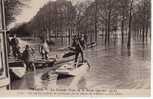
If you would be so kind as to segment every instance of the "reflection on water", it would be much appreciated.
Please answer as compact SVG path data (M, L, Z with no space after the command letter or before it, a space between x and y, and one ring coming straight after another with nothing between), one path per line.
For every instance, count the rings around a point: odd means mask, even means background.
M50 76L44 79L42 79L42 76L46 73L44 72L36 72L27 74L27 75L20 80L17 80L11 83L12 87L13 90L18 89L23 90L27 89L27 90L31 89L29 90L51 90L53 88L74 88L78 89L82 88L86 88L86 79L84 78L84 74L74 77L70 76L66 76L62 75L54 74L54 70L53 72L52 70L50 74L47 74Z
M34 79L35 78L34 82L35 80L34 84L35 82L34 86L35 88L33 89L38 90L49 90L53 88L73 88L77 89L80 88L78 89L82 88L86 88L86 81L84 77L82 76L78 76L74 77L70 76L57 75L56 73L53 78L53 74L49 79L42 80L41 78L43 74L38 74L40 75L35 75Z
M44 74L46 75L47 75L46 78L41 78L45 75L43 74L45 73L38 73L40 74L35 74L34 77L34 89L37 90L48 90L54 87L55 88L56 88L57 76L56 74L51 74L53 73L47 74ZM47 77L48 75L50 77Z

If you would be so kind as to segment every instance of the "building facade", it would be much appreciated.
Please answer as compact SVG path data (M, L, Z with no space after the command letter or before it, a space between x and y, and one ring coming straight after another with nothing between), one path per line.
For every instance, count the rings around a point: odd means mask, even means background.
M10 81L9 77L8 64L7 45L7 41L6 36L7 38L6 33L7 29L6 27L5 20L4 1L2 0L0 0L0 90L7 90L7 88L9 88Z

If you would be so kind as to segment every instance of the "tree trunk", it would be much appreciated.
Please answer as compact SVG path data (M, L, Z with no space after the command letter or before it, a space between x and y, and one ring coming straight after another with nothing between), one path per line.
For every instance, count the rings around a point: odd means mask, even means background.
M124 43L124 20L122 20L121 30L122 38L122 46Z
M142 40L144 44L145 38L145 27L143 25L142 32Z
M133 0L131 2L130 8L129 21L129 26L128 39L127 48L130 49L131 47L131 29L132 17L132 10L133 4Z
M70 35L70 29L68 29L68 43L70 46L70 37L71 33Z
M107 29L108 33L107 38L108 42L108 46L110 43L110 28L111 16L111 11L110 9L108 16L108 29L107 27L108 31Z
M129 50L131 47L131 25L132 17L130 13L129 23L129 27L128 38L128 43L127 46Z
M97 9L98 11L97 6L97 2L95 0L95 41L97 44Z
M107 30L107 26L106 24L105 31L105 45L107 45L107 33L108 35Z
M148 25L146 25L146 42L148 39Z

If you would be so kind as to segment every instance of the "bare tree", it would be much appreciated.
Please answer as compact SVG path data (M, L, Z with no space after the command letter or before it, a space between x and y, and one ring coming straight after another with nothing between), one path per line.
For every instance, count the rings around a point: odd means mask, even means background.
M132 18L132 14L133 4L133 0L130 1L129 10L129 25L128 29L129 27L128 38L127 48L130 49L131 47L131 28Z
M21 11L23 6L28 6L24 3L29 1L30 0L25 0L27 1L23 0L4 0L5 7L5 11L6 23L7 26L12 22L15 20L15 16L19 14Z
M105 44L109 44L110 42L110 37L112 29L114 26L117 26L118 14L117 10L118 6L118 1L116 0L97 0L97 1L99 5L99 20L103 26L106 26L104 27L105 31Z
M51 37L54 37L57 42L58 38L61 38L61 42L63 43L63 38L64 36L68 36L68 42L70 45L71 41L71 36L75 29L75 23L76 11L74 7L70 1L66 1L64 0L62 1L59 0L55 1L51 1L42 7L38 12L35 17L34 16L30 23L31 27L31 30L36 32L36 30L38 35L39 33L39 37L44 38L42 39L47 39L51 40Z
M121 40L123 46L124 42L124 37L125 31L125 27L127 27L127 24L126 24L128 20L128 12L127 14L129 5L129 0L119 0L119 6L118 7L119 15L121 23L120 28L121 26L121 37L122 35Z
M138 37L142 38L142 41L145 42L145 37L147 41L148 35L148 31L150 27L151 23L151 4L150 0L142 0L136 5L136 9L133 20L133 30L135 31L135 35L140 36Z

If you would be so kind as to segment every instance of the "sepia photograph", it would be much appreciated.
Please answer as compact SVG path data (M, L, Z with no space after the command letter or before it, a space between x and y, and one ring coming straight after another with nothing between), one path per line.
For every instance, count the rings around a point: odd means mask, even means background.
M0 68L0 96L150 96L151 94L151 0L0 0ZM1 76L5 76L7 80L1 79Z

